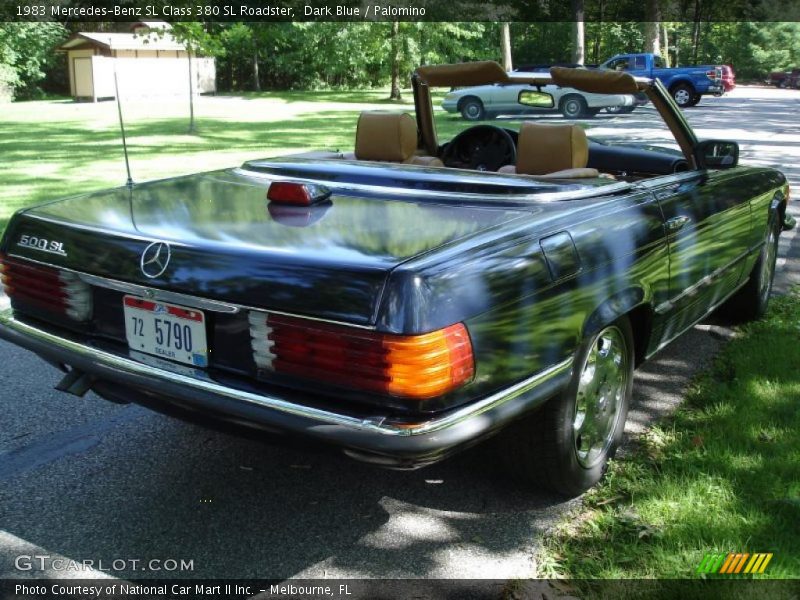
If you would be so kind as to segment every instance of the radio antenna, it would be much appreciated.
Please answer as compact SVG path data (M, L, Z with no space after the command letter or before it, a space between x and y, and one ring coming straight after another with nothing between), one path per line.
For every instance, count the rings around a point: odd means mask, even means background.
M113 58L114 64L114 76L115 92L118 110L119 122L120 124L122 141L127 177L126 185L129 187L133 187L134 183L131 176L125 130L121 105L121 101L119 92L116 62L116 57Z

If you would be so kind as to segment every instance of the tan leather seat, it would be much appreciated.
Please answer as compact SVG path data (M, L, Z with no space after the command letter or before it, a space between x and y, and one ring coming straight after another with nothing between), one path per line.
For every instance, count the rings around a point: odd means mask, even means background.
M568 124L559 125L524 122L520 128L517 149L517 164L501 167L498 172L522 174L550 178L581 178L598 177L599 173L596 169L586 167L588 160L588 142L585 132L580 126Z
M436 157L417 155L418 139L416 121L407 113L401 113L382 111L365 111L360 114L357 127L354 158L358 160L405 163L422 166L437 167L443 167L442 161Z

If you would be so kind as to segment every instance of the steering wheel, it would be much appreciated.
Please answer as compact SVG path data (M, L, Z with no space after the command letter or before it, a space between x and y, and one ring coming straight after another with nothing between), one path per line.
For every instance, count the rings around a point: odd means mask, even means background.
M500 127L492 125L478 125L469 128L456 135L446 146L442 158L444 165L448 167L470 169L482 171L496 171L504 165L515 164L516 160L516 146L510 132Z

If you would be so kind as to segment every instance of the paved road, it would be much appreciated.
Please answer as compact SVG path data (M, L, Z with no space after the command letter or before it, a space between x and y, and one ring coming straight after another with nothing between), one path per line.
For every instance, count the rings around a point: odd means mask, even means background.
M80 399L51 391L60 375L36 357L0 342L0 577L21 575L13 567L15 556L33 554L99 561L107 568L113 559L193 559L195 571L183 574L201 577L527 577L533 573L537 540L568 506L547 495L518 488L498 473L488 454L479 448L445 463L417 472L389 472L299 448L276 447L207 430L158 416L136 406L118 407L89 396ZM742 141L743 161L784 168L798 190L800 183L800 129L795 118L800 108L800 91L738 90L727 98L706 100L687 114L703 137L728 137ZM702 324L666 350L637 374L636 397L629 428L633 433L676 405L692 373L718 350L726 330ZM780 285L800 280L800 243L796 234L782 239ZM630 117L599 117L593 125L611 135L628 134L653 139L634 112ZM140 572L129 567L113 574L122 577L177 575L171 572Z

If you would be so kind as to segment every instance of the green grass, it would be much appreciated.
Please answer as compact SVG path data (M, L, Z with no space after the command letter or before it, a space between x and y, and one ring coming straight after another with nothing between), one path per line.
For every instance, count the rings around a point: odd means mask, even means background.
M800 359L800 288L788 296L774 298L767 319L742 327L741 335L725 346L711 368L696 379L682 408L665 422L652 428L636 445L631 455L613 463L605 482L587 494L581 512L560 526L547 544L538 574L576 578L697 578L696 569L706 552L771 552L775 555L762 578L800 578Z
M362 92L286 92L198 98L195 106L196 133L188 134L188 101L184 99L161 99L130 101L123 104L133 178L138 181L240 165L243 161L311 149L353 149L356 119L361 110L391 106L412 112L411 104L385 102L386 92ZM77 103L67 99L4 104L0 113L0 232L15 210L58 197L96 190L125 183L125 174L115 102Z
M135 182L240 165L243 161L314 149L353 150L357 117L362 110L377 109L405 110L413 115L413 100L410 92L405 92L401 103L387 100L388 90L300 92L270 92L198 98L195 106L196 132L188 133L188 99L159 99L130 101L123 104L132 173ZM120 138L116 104L112 102L76 103L67 98L4 104L0 113L0 233L17 209L60 197L121 185L126 179ZM436 118L440 139L448 139L469 125L458 116L437 111ZM439 106L442 94L435 94L434 105ZM504 121L503 125L515 127L519 121Z

